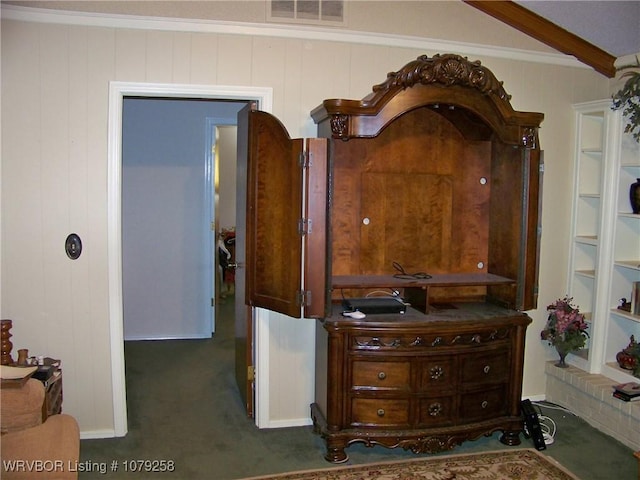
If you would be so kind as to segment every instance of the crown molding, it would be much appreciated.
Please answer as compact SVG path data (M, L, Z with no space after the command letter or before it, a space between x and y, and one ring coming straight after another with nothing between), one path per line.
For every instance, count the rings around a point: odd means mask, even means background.
M1 4L0 16L4 19L28 22L116 28L241 35L287 38L375 45L416 49L432 52L443 52L505 59L570 67L587 68L584 64L567 55L527 50L418 37L372 33L307 26L274 25L270 24L165 18L79 12L45 9Z
M620 57L615 61L614 65L618 71L619 70L624 68L634 66L632 67L640 66L640 51L639 53L627 55Z
M574 56L583 63L590 66L600 73L610 78L615 76L616 69L614 65L616 58L598 47L527 9L511 1L482 1L462 0L467 4L493 17L563 53Z

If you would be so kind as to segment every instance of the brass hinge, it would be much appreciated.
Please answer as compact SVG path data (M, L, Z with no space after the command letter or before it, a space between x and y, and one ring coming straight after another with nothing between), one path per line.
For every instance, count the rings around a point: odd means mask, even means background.
M255 367L253 366L248 366L247 369L247 380L251 382L255 381Z
M302 236L307 235L312 233L312 219L300 218L298 221L298 234Z
M311 292L307 290L298 290L297 293L297 304L300 306L310 306L311 304Z
M299 155L299 164L300 168L309 168L310 164L310 158L308 152L304 151L301 151Z

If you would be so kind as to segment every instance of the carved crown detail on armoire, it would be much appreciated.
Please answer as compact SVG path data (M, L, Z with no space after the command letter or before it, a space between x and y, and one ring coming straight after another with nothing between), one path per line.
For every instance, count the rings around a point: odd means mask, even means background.
M460 56L448 55L422 56L391 73L362 100L327 99L311 112L321 139L291 139L282 124L274 117L250 107L240 113L238 138L247 140L239 149L239 160L247 175L247 303L297 317L316 318L316 399L310 408L315 430L326 440L328 461L347 461L346 448L353 442L402 448L417 452L438 452L500 430L502 443L517 446L523 425L520 409L525 331L531 320L523 311L535 308L537 299L541 154L537 133L543 114L514 111L501 82L485 67ZM369 313L363 318L344 317L344 300L374 296L396 297L406 304L406 313Z

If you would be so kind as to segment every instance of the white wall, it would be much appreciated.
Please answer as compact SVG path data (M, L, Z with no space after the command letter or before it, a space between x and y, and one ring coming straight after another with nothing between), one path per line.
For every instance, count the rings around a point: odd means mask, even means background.
M11 20L3 14L2 29L2 318L14 319L14 346L64 359L65 411L77 417L84 436L108 435L114 430L109 333L107 230L107 153L108 85L112 81L265 86L274 88L273 110L293 136L313 136L316 130L308 113L325 98L362 98L390 72L423 54L434 55L433 43L404 38L346 37L335 31L329 34L301 31L275 37L261 35L259 29L227 28L220 34L192 25L197 32L55 24ZM531 313L535 323L528 329L524 381L524 396L545 395L544 358L553 356L539 340L547 304L564 294L567 256L573 124L571 103L608 97L608 80L590 70L553 57L523 56L515 51L480 49L478 45L451 44L451 50L464 53L466 48L503 82L515 109L543 112L546 116L539 134L546 161L543 201L539 308ZM313 322L294 320L274 314L269 316L269 420L276 425L307 417L312 394ZM72 263L63 252L64 238L72 230L83 236L85 251L80 259ZM458 16L453 26L467 39L477 16ZM446 44L438 44L438 50L444 53Z
M237 139L237 129L235 125L233 126L220 126L216 128L218 138L216 142L218 153L219 176L220 180L218 190L219 194L218 199L218 207L217 218L220 229L228 229L236 226L236 175L237 153L236 149Z

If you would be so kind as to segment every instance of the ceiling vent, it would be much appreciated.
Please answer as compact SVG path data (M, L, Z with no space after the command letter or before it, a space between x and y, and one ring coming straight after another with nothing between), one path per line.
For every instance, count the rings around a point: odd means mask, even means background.
M275 22L282 22L302 24L310 24L340 26L345 25L345 0L269 0L268 21Z

